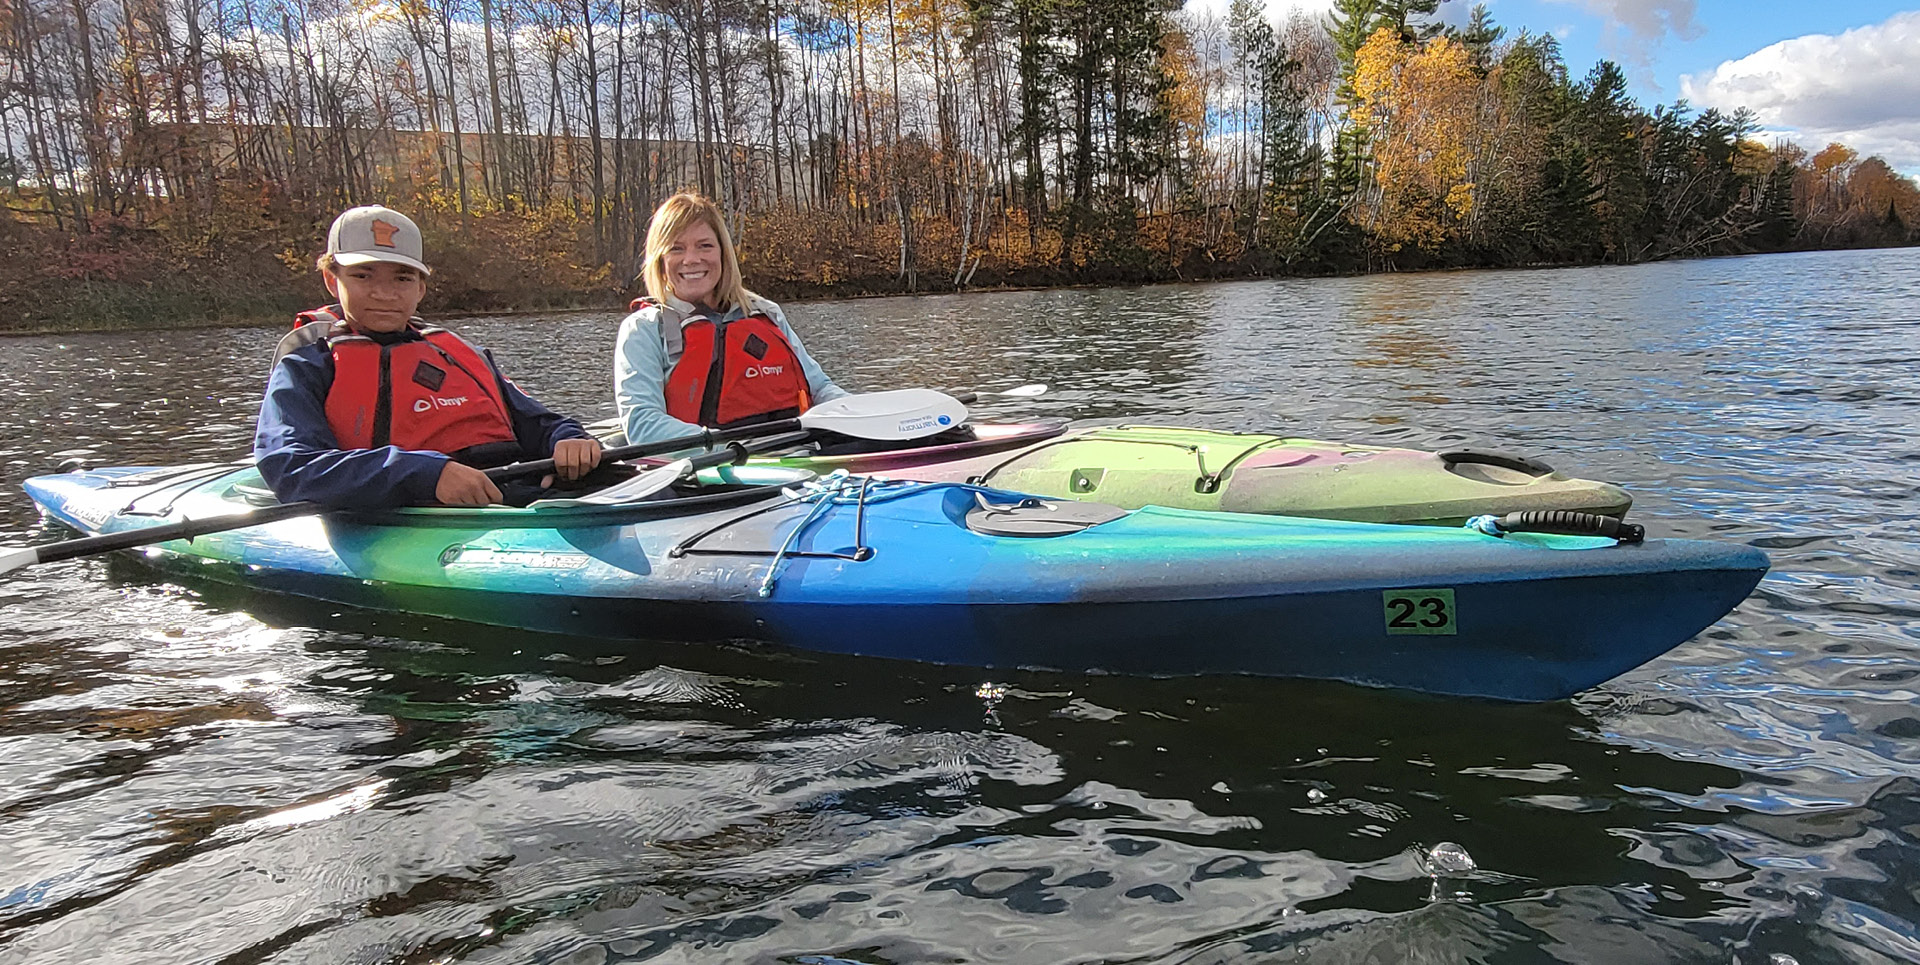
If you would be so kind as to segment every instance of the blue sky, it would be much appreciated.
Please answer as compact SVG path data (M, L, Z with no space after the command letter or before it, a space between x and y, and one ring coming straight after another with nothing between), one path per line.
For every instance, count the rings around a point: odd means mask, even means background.
M1875 25L1904 10L1920 10L1920 3L1859 0L1796 2L1780 0L1483 0L1496 21L1511 30L1521 27L1559 36L1569 67L1579 72L1604 57L1628 67L1641 102L1670 101L1681 94L1680 77L1709 74L1722 63L1738 60L1776 43L1812 34L1838 35L1850 29ZM1442 8L1452 20L1472 5L1466 0L1446 0Z
M1696 107L1750 107L1756 111L1767 135L1794 140L1814 150L1835 139L1867 154L1877 154L1908 175L1920 175L1920 0L1515 0L1483 0L1496 23L1512 33L1520 29L1557 35L1570 71L1578 78L1602 57L1620 63L1630 78L1634 95L1645 106L1685 98ZM1277 20L1294 7L1316 15L1330 7L1330 0L1266 0ZM1444 0L1441 15L1450 22L1464 22L1474 0ZM1189 8L1225 9L1228 0L1190 0Z

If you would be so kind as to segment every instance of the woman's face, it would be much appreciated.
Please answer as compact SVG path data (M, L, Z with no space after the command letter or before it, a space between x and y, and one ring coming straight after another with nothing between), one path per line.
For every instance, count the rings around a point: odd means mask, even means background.
M718 238L710 225L703 222L690 225L671 240L663 259L667 281L675 296L687 302L706 304L719 284L722 266L722 256Z

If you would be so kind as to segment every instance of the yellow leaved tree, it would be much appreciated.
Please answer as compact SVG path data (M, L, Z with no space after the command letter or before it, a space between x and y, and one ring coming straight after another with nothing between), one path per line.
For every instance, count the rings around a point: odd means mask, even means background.
M1468 49L1446 36L1423 44L1404 42L1398 33L1384 28L1375 32L1354 56L1352 120L1365 134L1370 177L1357 212L1361 224L1391 252L1410 246L1432 251L1456 236L1475 211L1478 192L1469 171L1479 127L1483 85Z

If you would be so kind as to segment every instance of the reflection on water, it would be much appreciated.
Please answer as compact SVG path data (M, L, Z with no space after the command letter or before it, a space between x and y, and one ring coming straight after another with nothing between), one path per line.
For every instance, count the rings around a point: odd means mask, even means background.
M1426 448L1478 445L1516 450L1635 490L1637 515L1659 534L1746 541L1770 551L1775 572L1732 617L1655 664L1570 702L1516 708L1310 682L1004 674L738 646L636 645L534 635L160 582L130 561L42 566L0 586L0 961L1024 962L1473 961L1843 962L1919 960L1920 538L1916 534L1920 270L1909 251L1779 256L1650 266L881 299L792 306L809 346L848 387L1053 385L1047 397L982 404L987 413L1206 424ZM8 543L44 537L16 482L75 453L102 463L164 463L243 456L274 330L3 339L0 526ZM588 313L461 323L537 396L589 418L612 413L603 381L617 317ZM1436 847L1452 844L1473 864L1436 874Z

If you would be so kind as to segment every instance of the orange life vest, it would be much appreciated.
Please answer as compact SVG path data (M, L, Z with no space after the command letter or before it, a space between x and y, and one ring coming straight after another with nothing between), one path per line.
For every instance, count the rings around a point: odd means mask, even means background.
M420 338L385 344L338 326L325 338L334 363L334 377L324 404L328 422L341 448L366 449L392 445L402 449L457 453L480 445L518 442L496 374L484 355L458 335L437 327L415 328ZM295 324L333 324L341 319L331 307L300 313Z
M772 317L758 312L720 324L700 315L682 322L669 313L662 315L663 336L679 335L683 354L666 380L666 413L681 421L716 429L795 417L811 406L810 391L797 353ZM654 305L643 298L634 302L636 308ZM677 326L677 332L667 333L666 326Z

